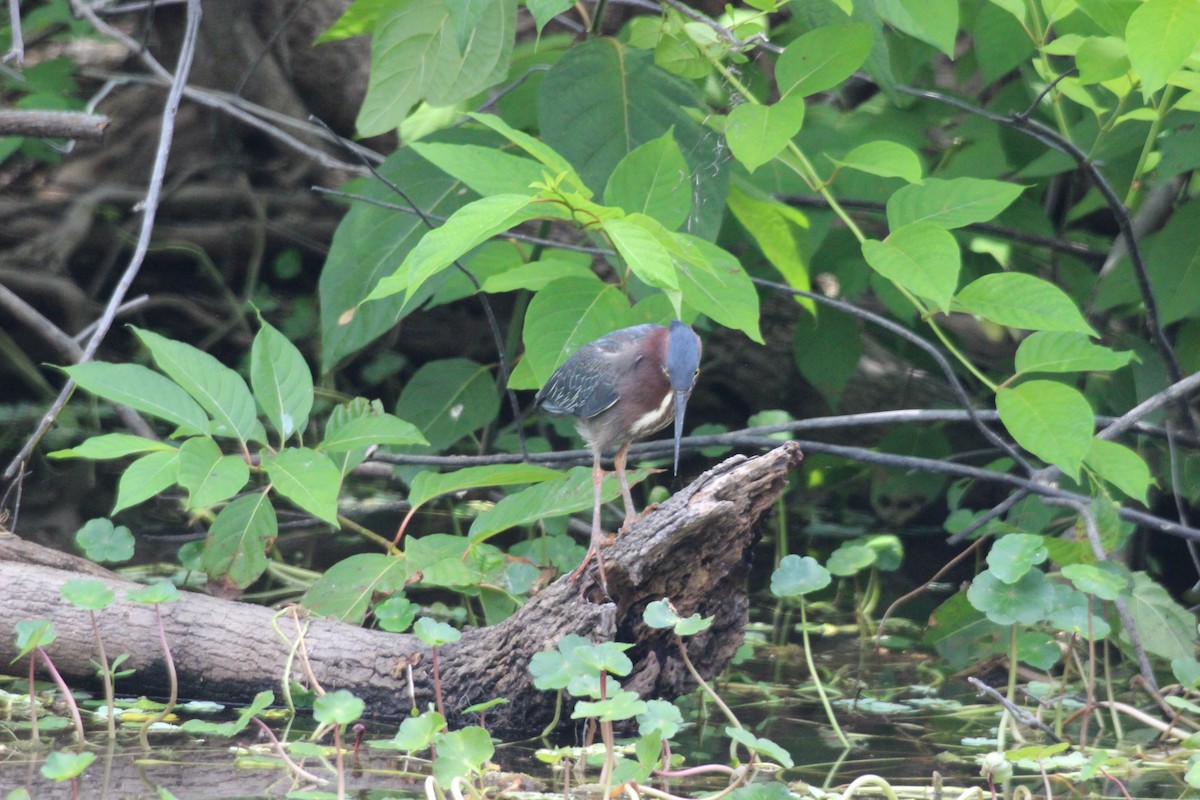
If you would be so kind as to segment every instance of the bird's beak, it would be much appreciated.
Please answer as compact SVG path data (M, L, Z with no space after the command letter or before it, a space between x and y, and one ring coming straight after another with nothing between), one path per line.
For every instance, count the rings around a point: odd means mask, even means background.
M676 390L675 395L674 448L674 474L678 476L678 470L681 442L686 406L690 396L690 391L686 392Z

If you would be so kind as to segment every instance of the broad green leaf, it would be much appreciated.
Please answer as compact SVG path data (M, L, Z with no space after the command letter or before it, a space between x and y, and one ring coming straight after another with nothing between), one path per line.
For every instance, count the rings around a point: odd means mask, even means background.
M914 222L929 222L948 230L993 219L1016 200L1026 187L1001 181L970 178L939 179L932 178L919 185L909 185L898 190L887 200L887 216L891 231Z
M811 291L810 275L803 257L798 230L808 228L808 220L802 213L768 196L734 183L730 188L727 200L728 207L742 227L747 231L767 260L781 275L790 287L804 291ZM797 302L815 314L814 302L806 298L797 298Z
M668 290L678 290L678 279L675 268L675 255L654 226L658 227L663 233L668 233L653 219L644 215L637 214L622 218L607 220L603 223L604 231L625 263L636 276L649 285Z
M233 370L227 367L211 355L183 342L172 340L150 331L132 327L134 332L151 353L157 367L188 393L213 419L211 435L237 438L241 442L251 441L265 443L265 432L257 418L257 411L253 397L244 380Z
M515 0L495 0L479 7L480 31L487 30L487 35L468 36L460 47L458 17L444 0L397 0L380 12L372 37L370 80L357 121L358 132L365 136L377 135L399 127L414 104L426 98L434 106L450 105L467 98L498 82L507 74L515 25ZM456 10L463 7L460 1L452 6Z
M207 437L194 437L184 441L179 450L178 483L190 493L186 508L190 510L209 507L232 496L242 489L249 480L249 467L242 458L232 455L223 455L215 441Z
M385 413L381 401L369 401L360 397L334 407L330 414L326 424L325 439L337 438L341 428L361 418L381 415ZM332 454L331 459L338 468L343 478L364 461L369 448L362 448Z
M546 171L544 166L533 160L512 154L496 148L471 144L455 144L431 142L414 142L408 146L443 171L457 179L482 197L504 194L529 194L533 183L541 181Z
M1166 226L1153 237L1146 249L1147 270L1158 307L1160 324L1166 325L1200 314L1200 201L1192 200L1181 205L1172 215ZM1123 263L1132 284L1132 275L1127 258Z
M1022 533L1011 533L1001 537L994 543L989 551L986 559L991 573L1004 584L1011 584L1021 579L1030 569L1046 560L1048 553L1042 536Z
M540 209L530 207L531 195L503 194L477 200L456 211L442 225L426 234L408 254L401 265L390 275L383 277L362 302L384 298L405 290L408 298L414 297L425 282L479 245L496 235L539 215Z
M1069 476L1077 480L1081 463L1091 448L1094 428L1094 414L1085 397L1075 389L1064 384L1047 380L1032 380L1011 388L1002 388L996 394L996 405L1002 421L1015 440L1024 448L1039 458L1058 467Z
M456 730L438 734L434 741L438 756L432 768L434 778L441 785L451 785L455 778L467 778L482 774L487 763L494 755L495 747L488 731L478 726L469 726Z
M831 578L829 571L810 556L801 557L793 554L786 556L780 561L779 566L772 574L770 586L772 593L778 597L785 598L800 596L822 589L830 584Z
M838 409L850 380L858 373L858 366L863 350L863 335L858 321L847 314L822 312L819 316L805 315L796 321L791 355L801 376L820 392L833 411Z
M687 220L692 208L692 189L689 169L672 132L670 131L635 148L619 161L609 178L604 193L604 204L621 208L628 213L641 213L655 219L669 230L676 230Z
M1122 444L1093 438L1090 448L1084 459L1084 463L1104 480L1112 484L1129 497L1148 506L1148 492L1150 485L1154 482L1149 468L1145 461L1137 452Z
M52 458L85 458L93 460L106 460L119 458L129 455L150 452L173 452L176 448L168 443L129 434L111 433L92 437L73 448L55 451L47 454Z
M464 536L436 533L407 539L405 545L406 572L410 583L419 580L424 584L430 586L461 587L474 587L483 581L483 559L479 557L488 548L472 548L470 540Z
M306 428L314 397L312 376L307 363L297 347L275 328L262 319L261 327L254 340L251 350L250 378L254 396L283 441Z
M1024 273L1007 272L984 275L963 288L954 298L955 310L979 316L996 324L1008 327L1034 330L1075 332L1094 337L1098 336L1068 295L1055 285L1035 276Z
M840 577L846 577L854 575L874 565L877 560L876 552L871 548L863 544L855 542L846 542L841 545L830 556L825 566L831 574Z
M411 507L418 507L441 495L490 486L506 486L537 483L559 477L562 473L558 470L534 464L499 464L489 466L469 467L446 473L426 471L417 474L411 481L408 501Z
M1072 564L1062 567L1062 573L1079 591L1094 595L1103 600L1114 600L1128 592L1132 585L1132 577L1126 568L1121 565L1110 562L1103 562L1095 564Z
M426 363L418 370L404 387L396 406L396 416L415 425L434 450L444 450L468 434L490 424L497 416L500 402L496 391L494 375L489 368L467 359L449 359Z
M733 109L728 115L725 126L725 137L734 156L751 172L770 161L782 151L802 127L805 114L804 98L798 94L783 99L769 106L745 102Z
M1141 4L1141 0L1076 0L1077 6L1106 32L1114 36L1125 38L1128 21L1132 14Z
M302 597L301 603L313 613L353 624L360 624L364 619L373 597L377 593L385 595L403 590L406 576L404 559L379 553L365 553L352 556L339 562L325 572Z
M575 0L525 0L525 4L535 20L537 33L539 37L542 30L547 23L559 14L567 11L573 7Z
M932 303L935 309L949 311L961 268L960 251L953 235L937 225L927 222L915 222L894 230L884 241L868 240L862 244L863 256L871 267L884 277Z
M275 490L304 510L335 527L340 527L337 517L338 511L338 496L341 486L341 472L325 454L303 447L289 447L269 458L264 459L264 466Z
M430 747L438 733L446 728L446 720L435 711L429 710L417 716L404 718L393 740L368 740L368 746L384 749L412 752L424 750Z
M313 716L316 721L323 724L345 725L355 721L361 717L365 709L364 701L345 689L339 689L320 696L315 699L313 705Z
M548 381L553 372L577 349L606 333L625 326L630 307L622 292L614 286L604 283L593 275L583 278L568 277L548 284L532 298L527 309L524 325L525 363L529 365L535 381L532 385L519 388L538 388Z
M688 186L692 201L692 214L683 229L702 238L715 239L721 222L728 179L724 143L691 112L709 108L696 86L655 66L652 52L633 49L613 38L592 37L569 48L544 77L538 90L538 127L546 142L573 163L587 185L597 190L606 185L615 166L632 150L672 130L689 167Z
M874 0L874 7L881 17L897 29L934 46L949 58L954 58L954 48L958 27L958 0Z
M179 460L177 451L151 453L136 460L125 469L119 481L117 495L112 514L116 514L120 511L138 504L177 484Z
M255 582L267 568L267 553L278 533L277 517L266 491L249 494L233 501L220 511L210 528L203 556L204 569L210 577L216 579L223 578L240 589L245 589Z
M834 160L840 166L887 178L900 177L911 184L920 184L923 179L923 170L919 157L910 149L893 141L881 140L864 143L854 148L841 159ZM893 228L902 227L893 224Z
M1040 570L1030 570L1014 583L1003 583L990 568L976 576L967 592L967 598L974 607L985 614L990 621L999 625L1011 625L1015 623L1030 625L1044 620L1054 608L1054 587Z
M759 298L756 288L736 257L711 242L682 234L675 234L683 240L686 248L698 250L701 257L711 268L701 268L687 262L677 264L680 288L684 304L726 327L742 331L753 341L763 344L760 328Z
M588 199L592 196L587 186L577 173L569 161L549 144L512 127L500 117L489 114L470 113L468 116L509 140L547 167L553 178L564 177Z
M128 527L115 525L108 518L96 518L89 521L75 533L75 541L85 552L90 560L102 563L117 563L129 560L134 554L134 538Z
M41 774L48 779L59 782L75 779L80 776L96 760L96 754L92 752L79 752L53 751L47 755L46 759L40 769Z
M590 510L593 505L592 470L587 467L575 467L559 478L545 481L505 497L492 508L480 514L472 523L468 534L472 542L479 543L507 529L529 524L539 520ZM601 492L602 502L609 502L620 495L620 487L615 475L607 474L604 479ZM649 473L644 470L631 470L626 475L631 486L645 479Z
M1057 583L1053 584L1054 598L1051 612L1046 616L1049 623L1058 630L1075 634L1094 641L1103 640L1111 634L1111 628L1095 607L1089 614L1088 597L1073 586ZM1086 565L1073 565L1079 568ZM1058 660L1056 652L1054 662Z
M99 362L90 362L62 368L81 387L94 395L178 425L178 434L186 435L205 434L209 432L210 423L204 411L184 389L159 373L137 364L114 364Z
M776 62L775 75L780 95L785 97L794 93L803 97L834 88L862 66L872 49L873 37L869 26L858 23L818 27L803 34L787 45Z
M1147 0L1130 15L1125 32L1129 60L1135 74L1140 78L1143 95L1148 96L1165 86L1170 75L1181 68L1200 42L1200 4L1193 0Z
M546 257L491 276L482 282L481 290L488 293L499 293L520 290L539 291L552 281L566 277L595 277L590 265L563 258Z
M1128 599L1129 610L1144 647L1149 652L1168 660L1194 656L1196 639L1196 618L1172 598L1165 588L1144 572L1134 572L1133 577L1134 584L1132 592Z
M1067 331L1036 331L1022 340L1015 357L1015 368L1018 373L1033 372L1048 372L1052 373L1115 370L1129 363L1135 357L1132 351L1114 351L1093 343L1086 333Z
M96 611L106 608L115 600L115 593L101 580L94 578L77 578L65 582L60 588L60 595L75 607L87 610Z
M1116 37L1090 37L1081 43L1075 54L1081 84L1094 84L1122 77L1131 69L1126 43L1123 39Z
M390 414L380 414L353 419L338 427L327 435L318 446L319 450L331 453L340 453L377 445L399 445L428 444L426 439L415 425Z

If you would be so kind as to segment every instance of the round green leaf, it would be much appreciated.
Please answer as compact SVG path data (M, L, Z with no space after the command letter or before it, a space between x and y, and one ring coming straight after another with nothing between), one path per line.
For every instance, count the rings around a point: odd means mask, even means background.
M313 705L313 715L316 720L323 724L345 725L353 722L361 717L365 709L365 702L347 690L340 689L315 698Z
M461 634L458 630L447 624L428 617L421 617L413 627L413 632L419 639L432 647L437 647L459 641Z
M66 582L60 588L60 595L71 604L79 608L95 611L104 609L115 600L115 593L102 580L91 578L77 578Z
M999 538L988 553L987 560L990 572L1006 584L1014 583L1027 573L1032 567L1045 561L1047 557L1047 551L1042 536L1030 534L1012 533Z
M1013 388L1000 389L996 396L996 405L1001 419L1008 431L1021 446L1038 457L1058 467L1071 477L1077 479L1082 461L1092 447L1094 424L1094 414L1086 398L1073 388L1054 381L1035 380L1023 383Z
M42 775L49 779L59 782L70 780L78 777L92 764L96 757L95 753L86 751L82 752L54 751L49 754L41 768Z
M1062 568L1062 574L1069 579L1079 591L1094 595L1103 600L1114 600L1130 590L1132 583L1128 571L1121 565L1108 562L1095 564L1071 564Z
M771 592L777 596L784 598L803 595L825 588L831 581L830 573L814 559L808 556L801 557L793 554L784 557L771 577Z
M179 599L179 593L177 587L168 580L162 580L155 583L136 589L127 591L125 596L127 601L155 605L171 602Z
M76 543L83 548L88 558L98 562L121 562L132 558L134 551L134 538L130 530L124 526L115 526L108 518L97 518L88 521L75 535Z
M413 623L417 614L420 610L420 606L401 596L393 596L380 603L374 610L374 616L383 630L394 633L400 633L406 631Z
M848 542L843 544L831 554L826 564L827 568L832 575L843 577L853 575L875 564L876 560L876 551L864 544Z
M1053 607L1054 595L1052 585L1041 571L1031 570L1014 583L1004 583L989 569L977 576L968 590L967 597L972 606L985 614L990 621L1000 625L1010 625L1016 623L1033 624L1046 618Z

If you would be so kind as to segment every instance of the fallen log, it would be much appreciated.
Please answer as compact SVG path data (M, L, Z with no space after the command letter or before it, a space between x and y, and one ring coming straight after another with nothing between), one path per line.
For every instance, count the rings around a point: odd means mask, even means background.
M621 684L645 697L674 697L695 687L669 633L644 626L641 613L647 604L666 596L683 616L698 613L715 618L711 628L687 641L688 655L705 679L721 672L742 642L748 615L747 575L762 519L786 487L788 471L802 458L798 445L789 443L757 457L735 456L714 467L637 522L604 553L611 601L600 592L594 564L575 584L564 577L539 592L509 619L488 628L463 630L461 641L438 649L439 669L446 712L455 725L467 706L500 696L510 701L488 711L489 726L504 730L534 731L553 719L555 695L534 689L528 667L531 657L572 632L594 641L627 641L634 670ZM326 690L347 689L366 701L370 716L393 719L434 703L431 649L412 635L392 634L307 616L299 609L284 611L187 592L180 601L160 606L182 696L239 703L268 688L278 691L297 638L303 637L304 657L295 659L289 678L303 682L313 678ZM52 618L59 638L46 649L70 685L94 684L94 637L88 613L62 601L58 588L80 572L32 563L26 545L11 547L14 537L0 535L0 664L16 657L13 627L19 619ZM130 654L121 668L137 670L118 684L119 694L167 695L168 681L153 607L123 600L132 582L104 577L119 599L96 617L108 654ZM406 665L413 665L411 690Z

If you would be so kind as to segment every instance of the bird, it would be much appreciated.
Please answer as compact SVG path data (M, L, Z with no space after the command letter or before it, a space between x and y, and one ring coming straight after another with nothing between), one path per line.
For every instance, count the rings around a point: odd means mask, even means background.
M608 542L600 528L601 487L603 476L601 455L615 447L614 465L625 506L624 530L637 518L626 475L626 458L631 441L654 434L674 422L674 473L678 475L680 444L686 407L698 378L702 347L700 338L687 324L673 319L668 326L643 324L613 331L578 349L552 375L535 397L535 405L552 414L574 416L577 430L592 452L594 499L591 540L588 553L571 577L574 582L595 554L602 588L607 595L607 580L598 547Z

